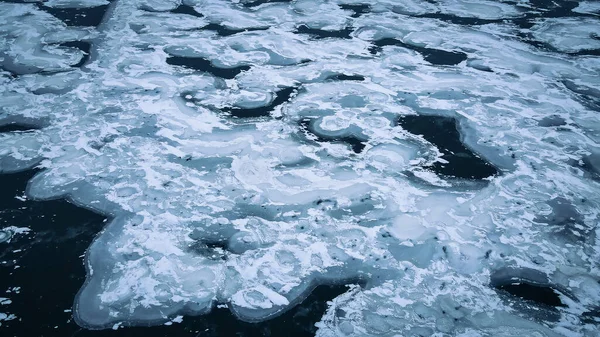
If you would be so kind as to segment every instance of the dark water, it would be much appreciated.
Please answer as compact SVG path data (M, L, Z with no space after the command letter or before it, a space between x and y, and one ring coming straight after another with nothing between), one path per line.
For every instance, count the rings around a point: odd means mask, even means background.
M103 226L103 217L72 205L63 200L56 200L41 202L17 200L14 196L23 196L27 182L36 171L29 171L20 173L0 175L0 227L11 226L31 228L32 234L25 236L17 236L9 243L0 243L0 291L3 292L10 287L21 287L20 294L6 294L14 303L0 307L0 311L14 313L19 319L3 323L1 336L56 336L54 326L65 326L70 319L70 313L64 311L70 309L73 299L85 277L85 272L81 256L95 235Z
M186 14L198 17L205 17L202 14L197 12L194 8L194 7L183 4L171 11L173 13Z
M60 46L72 48L76 48L82 51L83 52L83 56L81 60L76 64L72 65L72 67L80 67L84 65L89 59L90 55L91 44L89 42L83 41L68 41L70 42L61 43Z
M223 111L229 114L234 117L239 118L246 118L267 116L278 106L288 101L295 92L297 92L297 88L292 87L288 87L280 90L274 93L275 98L273 100L269 105L263 107L251 108L242 108L236 107L228 108L224 108Z
M83 8L64 8L48 7L40 4L39 8L49 13L62 21L69 26L97 26L101 23L102 19L108 8L108 5L104 5L95 7Z
M351 38L350 34L354 31L352 27L348 27L344 29L340 30L331 30L333 31L327 30L317 29L311 28L305 25L299 25L295 33L298 34L306 34L318 39L332 38L336 38L349 39Z
M414 134L421 135L429 142L436 146L442 154L442 158L449 163L443 163L437 162L432 166L433 171L441 175L469 179L481 179L496 175L498 172L495 167L473 152L462 143L456 120L453 118L438 116L410 115L399 119L398 124L409 132Z
M293 0L255 0L257 1L245 2L244 1L243 6L246 7L251 8L259 6L263 4L270 3L288 3L292 1Z
M243 108L235 106L225 107L220 110L229 117L234 118L248 118L267 117L279 106L290 100L297 92L299 88L293 87L288 87L277 90L273 94L273 99L268 105L251 108ZM195 93L193 92L187 91L181 93L179 96L187 102L194 104L202 104L202 102L194 97Z
M27 337L72 336L85 337L224 336L292 336L296 337L314 336L316 329L314 324L320 320L327 307L327 302L348 289L342 285L325 285L317 287L303 302L277 318L262 323L248 323L237 320L228 309L215 309L211 314L198 317L185 317L183 323L170 326L141 327L94 331L82 329L74 322L70 311L75 296L85 279L85 270L82 256L96 235L103 227L106 219L102 216L76 206L64 200L38 201L16 199L15 196L23 196L27 182L37 171L32 170L19 173L0 175L0 229L7 226L30 227L31 234L14 237L10 243L0 243L0 296L12 299L12 304L0 306L0 312L13 313L19 318L2 323L2 337ZM11 287L20 287L19 293L2 294Z
M564 306L559 296L552 288L548 287L543 287L529 284L525 283L516 283L501 286L497 288L505 291L514 296L517 296L523 299L531 301L549 306L555 307L560 306Z
M370 50L371 54L375 54L381 51L382 47L387 46L398 46L415 51L422 55L426 61L434 65L456 65L466 60L467 56L465 53L452 51L447 51L430 48L416 46L405 43L397 39L391 38L386 38L374 42L374 46Z
M367 4L344 4L340 5L341 9L353 11L354 13L350 16L353 18L357 18L361 16L366 13L370 13L370 6Z
M8 123L10 124L0 125L0 133L15 132L23 132L30 131L38 129L37 127L30 125L19 123Z
M171 56L167 58L166 62L171 65L177 66L181 66L198 71L208 73L214 76L226 79L232 79L242 72L250 69L250 66L245 65L241 66L226 68L214 66L211 61L205 58L201 57L191 57Z
M329 77L325 80L338 81L364 81L366 77L359 75L353 75L341 74L337 74Z

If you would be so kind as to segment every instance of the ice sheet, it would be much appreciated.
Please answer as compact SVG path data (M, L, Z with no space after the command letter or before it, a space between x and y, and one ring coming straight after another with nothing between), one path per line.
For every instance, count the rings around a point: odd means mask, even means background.
M214 305L227 305L242 320L255 321L271 318L296 304L319 283L352 282L360 283L335 300L319 325L318 336L418 335L477 335L596 336L599 324L593 313L600 299L598 223L600 206L598 98L600 63L592 50L598 50L597 19L589 17L523 18L533 8L525 3L450 1L432 3L379 1L356 7L360 2L299 0L292 2L176 1L114 0L98 27L67 25L36 4L0 3L1 125L31 125L0 132L0 173L39 167L45 169L30 181L27 196L40 199L65 197L79 205L113 216L86 254L87 280L76 299L74 314L79 324L89 328L166 323L182 315L206 314ZM500 287L513 279L556 292L565 306L548 308L537 302L523 302ZM445 174L439 167L457 165L467 158L494 167L481 179ZM92 44L88 60L78 65L85 52L59 44L85 40ZM400 121L402 116L416 116L419 133ZM52 5L78 8L78 2L55 1ZM436 115L446 122L428 124Z

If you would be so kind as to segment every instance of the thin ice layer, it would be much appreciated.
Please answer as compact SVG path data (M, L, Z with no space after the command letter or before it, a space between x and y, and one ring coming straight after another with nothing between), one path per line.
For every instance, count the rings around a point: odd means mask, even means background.
M266 320L296 304L317 284L362 280L362 285L337 298L319 326L319 335L435 334L592 335L598 330L582 313L591 312L599 299L597 230L600 188L592 173L600 129L594 109L600 65L596 57L564 54L597 48L586 18L567 46L556 39L571 20L553 19L535 21L532 36L556 47L540 50L522 40L523 31L508 20L475 27L436 20L434 13L490 20L520 18L523 7L497 2L443 2L433 5L415 2L402 8L389 1L377 1L359 15L338 5L355 2L293 1L247 6L228 1L186 1L200 16L175 11L180 2L113 1L98 29L68 27L32 5L1 3L3 47L0 125L18 122L40 127L26 132L16 130L0 133L0 171L14 171L37 165L45 169L29 183L28 196L42 199L61 197L114 217L91 246L85 259L89 278L76 299L75 316L81 325L92 328L162 323L181 314L204 314L216 304L227 304L242 320ZM397 123L405 115L439 116L456 121L461 145L499 172L481 181L460 180L437 174L429 168L446 164L444 149ZM527 311L512 307L505 294L490 286L490 274L509 270L535 270L549 278L545 285L560 292L566 306L556 309L559 314L526 319ZM70 67L80 61L73 48L54 53L53 45L76 40L91 40L90 59L80 68ZM438 55L460 55L460 62L431 62ZM515 272L523 282L535 283L535 273ZM28 41L17 40L11 32L29 32ZM559 125L547 123L548 116L565 121ZM302 34L302 25L314 33Z

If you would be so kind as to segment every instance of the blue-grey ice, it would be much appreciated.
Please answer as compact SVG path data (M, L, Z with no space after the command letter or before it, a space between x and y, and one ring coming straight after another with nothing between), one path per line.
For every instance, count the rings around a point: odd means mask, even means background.
M12 232L8 231L10 230L2 229L4 230L0 230L0 243L6 242L9 241L12 236Z
M75 299L75 319L84 327L98 329L124 325L160 324L182 315L203 315L217 305L226 305L243 321L270 319L298 303L319 283L351 282L348 292L334 299L318 326L317 336L598 336L600 292L600 71L597 5L585 0L575 9L582 17L544 17L537 1L418 1L298 0L286 2L235 0L112 0L99 26L68 25L43 8L98 8L108 1L54 0L44 4L0 2L0 126L27 125L29 129L0 132L0 173L38 167L44 169L29 182L26 196L37 199L64 198L112 217L86 253L87 281ZM426 136L398 124L402 116L443 116L455 120L461 143L474 154L445 152ZM432 167L476 156L498 172L479 180L439 174ZM522 307L513 303L524 301L501 288L516 284L552 290L563 305L552 307L533 301ZM361 5L369 10L359 13L340 5ZM90 51L82 50L75 42L88 42ZM455 63L434 56L456 57Z

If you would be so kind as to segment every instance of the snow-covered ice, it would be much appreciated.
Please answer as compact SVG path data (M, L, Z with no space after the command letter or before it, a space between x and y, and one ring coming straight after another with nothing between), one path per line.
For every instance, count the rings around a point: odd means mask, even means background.
M432 335L475 336L595 336L599 334L600 260L600 68L597 12L592 2L583 2L566 17L533 1L330 1L128 0L100 1L58 0L42 3L0 3L0 131L0 173L39 167L44 169L28 183L27 197L41 200L64 197L79 205L111 216L111 220L86 252L87 281L75 299L74 316L80 325L93 329L181 322L182 316L205 314L217 305L226 305L243 321L270 319L300 302L317 284L341 282L355 284L334 300L318 326L318 336ZM517 284L547 291L560 305L526 302L507 291ZM86 11L106 11L99 25L84 20Z

